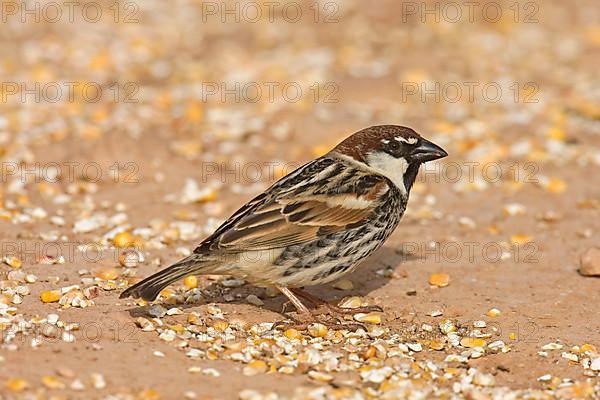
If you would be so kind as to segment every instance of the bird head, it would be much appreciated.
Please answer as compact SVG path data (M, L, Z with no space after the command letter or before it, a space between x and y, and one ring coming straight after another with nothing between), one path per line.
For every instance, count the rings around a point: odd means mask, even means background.
M351 158L357 162L365 164L376 172L387 177L406 193L410 190L416 178L420 164L442 158L448 155L446 151L437 145L423 138L411 128L394 125L380 125L370 127L355 133L339 144L333 151Z

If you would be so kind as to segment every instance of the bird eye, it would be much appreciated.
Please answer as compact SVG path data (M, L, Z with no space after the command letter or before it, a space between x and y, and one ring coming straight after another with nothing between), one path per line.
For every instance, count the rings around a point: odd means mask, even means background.
M398 150L400 146L398 142L394 140L392 140L389 144L389 149L392 150Z

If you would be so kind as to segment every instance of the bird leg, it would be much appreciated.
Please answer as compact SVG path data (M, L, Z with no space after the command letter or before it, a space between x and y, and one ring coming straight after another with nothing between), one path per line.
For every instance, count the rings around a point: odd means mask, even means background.
M355 308L346 308L342 307L332 304L309 293L300 289L296 288L292 290L295 295L307 301L316 306L322 306L326 308L329 312L337 314L353 314L360 313L379 312L383 312L382 308L376 305L359 307Z
M318 321L315 315L304 305L295 292L290 289L286 287L276 286L290 301L296 308L300 314L300 319L293 319L294 323L289 323L282 321L277 322L274 324L274 328L281 328L285 329L294 328L300 330L305 330L310 323L318 322L332 329L339 329L341 328L355 331L360 328L365 329L363 325L354 323L348 324L342 324L338 322L333 323L324 321ZM316 305L312 300L306 298L304 299Z
M294 293L289 289L290 288L277 286L277 289L281 291L290 301L302 315L308 315L312 316L312 314L309 310Z

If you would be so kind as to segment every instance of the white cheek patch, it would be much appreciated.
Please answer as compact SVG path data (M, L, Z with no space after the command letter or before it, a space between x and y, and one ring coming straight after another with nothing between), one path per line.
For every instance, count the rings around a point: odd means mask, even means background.
M403 195L406 195L407 193L404 183L404 176L408 167L408 162L402 157L397 158L383 152L377 152L367 154L367 162L370 168L374 170L378 173L385 176L389 179L399 188Z
M418 141L418 139L413 137L411 137L407 139L401 136L397 136L399 137L395 137L395 140L413 145L414 144Z

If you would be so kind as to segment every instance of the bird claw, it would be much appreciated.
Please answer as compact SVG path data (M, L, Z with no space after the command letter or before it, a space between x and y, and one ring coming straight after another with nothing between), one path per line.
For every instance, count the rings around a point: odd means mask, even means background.
M273 328L282 330L289 329L294 329L302 331L307 330L310 324L315 323L319 323L333 330L346 330L355 331L359 329L368 330L363 324L352 321L345 324L343 316L350 314L376 312L383 312L382 308L378 306L369 306L354 308L343 308L316 297L299 289L293 290L277 287L291 300L283 304L283 313L290 303L294 305L299 312L298 315L299 319L287 317L294 322L282 321L278 321L274 323ZM298 296L312 304L317 309L310 310L302 303ZM317 316L328 316L336 322L323 321L322 318L317 318ZM324 313L319 311L324 308Z
M295 319L290 317L291 321L283 320L278 321L274 323L272 329L279 330L295 329L299 331L306 331L310 325L314 323L318 323L323 325L332 330L346 330L354 332L359 329L368 330L363 324L354 322L350 323L343 323L339 321L333 322L323 321L317 320L312 314L307 321L303 321Z
M384 311L382 307L375 305L368 305L370 306L365 306L354 308L347 308L336 306L331 306L332 311L337 312L341 314L350 314L363 313L378 312L382 312Z
M359 313L384 312L382 307L375 305L364 306L353 308L347 308L327 303L325 303L324 306L330 314L347 315L351 315Z
M286 320L279 320L274 323L272 327L273 330L283 330L292 329L302 330L306 329L307 325L308 324L303 324L298 321L291 322ZM298 329L297 326L300 327L301 324L303 327L302 329Z

